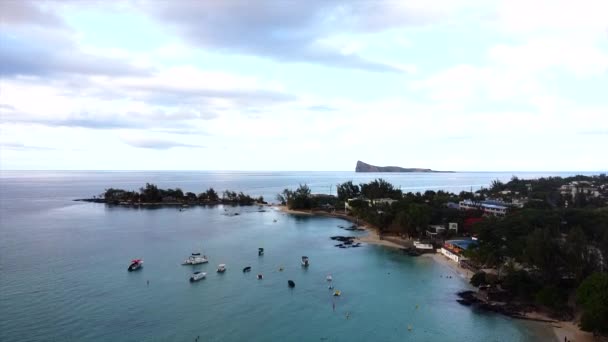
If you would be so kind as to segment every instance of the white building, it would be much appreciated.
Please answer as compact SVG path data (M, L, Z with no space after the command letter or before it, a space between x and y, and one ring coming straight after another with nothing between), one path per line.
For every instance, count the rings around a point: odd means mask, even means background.
M443 246L440 250L441 255L442 254L453 261L457 263L461 260L461 256L452 252L444 247Z

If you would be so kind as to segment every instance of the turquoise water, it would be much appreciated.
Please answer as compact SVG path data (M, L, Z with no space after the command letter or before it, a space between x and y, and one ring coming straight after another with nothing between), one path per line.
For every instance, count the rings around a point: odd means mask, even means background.
M131 209L68 201L96 186L77 186L85 177L76 180L64 175L58 179L2 178L0 220L0 341L192 341L199 335L202 341L480 341L534 341L550 339L550 333L532 325L500 316L476 312L457 303L455 293L469 286L445 267L427 258L410 258L390 249L368 245L361 248L338 249L328 237L347 233L336 226L345 223L338 219L291 216L269 209L260 213L257 207L197 207L181 212L175 209ZM191 252L200 250L209 256L210 264L195 267L179 265ZM193 269L208 272L207 279L191 285L187 280ZM125 271L130 259L144 258L144 269L131 273ZM342 291L341 298L332 297L325 279L326 274L333 274L335 288ZM89 176L88 184L114 185L110 179ZM310 257L311 265L307 270L299 265L302 254ZM228 270L225 274L215 274L215 265L226 262ZM256 256L258 246L267 249L263 257ZM294 290L287 287L288 278L297 282ZM244 274L241 268L251 265L252 272ZM264 273L264 280L256 280L256 273ZM18 194L11 199L7 194Z

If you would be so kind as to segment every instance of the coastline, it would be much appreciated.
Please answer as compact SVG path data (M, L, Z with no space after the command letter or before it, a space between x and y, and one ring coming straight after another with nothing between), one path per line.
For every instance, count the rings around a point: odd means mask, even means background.
M329 212L317 210L308 210L310 211L288 209L286 206L276 206L280 212L293 215L316 216L320 216L344 219L363 228L367 233L367 235L360 237L356 237L354 241L388 247L393 248L402 249L410 246L412 242L408 240L397 237L391 236L387 238L381 238L379 234L379 229L365 221L353 217L343 213L335 212Z
M342 213L316 210L310 210L306 211L289 209L285 206L276 206L280 212L293 215L316 216L320 216L343 219L363 227L368 234L361 237L357 237L355 241L393 248L402 249L410 246L413 241L391 236L387 238L400 242L389 241L386 237L381 239L378 228L364 221ZM592 333L582 331L575 322L569 321L557 321L539 312L531 312L525 314L521 319L538 324L544 329L548 329L554 333L557 342L562 342L566 340L574 342L586 342L601 341L594 338ZM445 266L468 283L474 274L472 271L461 267L456 263L438 253L421 254L419 257L430 258L437 263Z

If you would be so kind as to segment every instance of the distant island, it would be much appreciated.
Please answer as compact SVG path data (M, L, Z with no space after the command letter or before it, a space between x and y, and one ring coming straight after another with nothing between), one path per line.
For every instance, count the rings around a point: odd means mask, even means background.
M375 166L361 161L357 161L355 172L393 172L397 173L402 172L453 172L451 171L436 171L431 169L421 168L405 168L394 166Z

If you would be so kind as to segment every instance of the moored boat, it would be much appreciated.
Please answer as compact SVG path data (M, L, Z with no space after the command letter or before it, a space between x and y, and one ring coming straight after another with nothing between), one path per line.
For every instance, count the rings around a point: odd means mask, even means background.
M257 277L257 279L261 280L262 278L263 280L263 275L262 274L258 274Z
M301 258L301 262L303 267L308 267L309 265L309 258L306 256L302 256Z
M292 280L288 280L288 286L291 288L295 287L295 282Z
M186 258L182 264L183 265L194 265L206 263L208 262L208 259L205 254L201 256L201 253L192 253L187 259Z
M190 278L190 282L193 282L198 281L205 278L206 276L206 272L194 272Z
M327 281L330 282L334 279L333 278L332 275L327 275L326 278Z
M258 248L258 254L259 256L263 256L264 254L264 248Z
M226 265L224 264L219 264L217 270L218 273L224 273L226 270Z
M251 266L248 266L243 269L243 273L248 272L252 271L251 270Z
M139 259L136 259L132 260L128 268L129 273L130 272L138 270L142 268L143 266L143 260Z
M336 290L335 292L334 290L333 296L339 296L341 295L341 291L340 290Z

